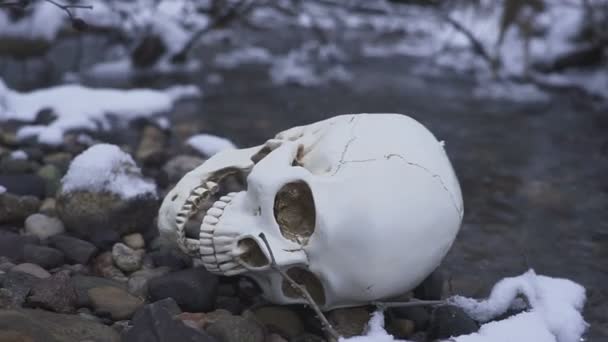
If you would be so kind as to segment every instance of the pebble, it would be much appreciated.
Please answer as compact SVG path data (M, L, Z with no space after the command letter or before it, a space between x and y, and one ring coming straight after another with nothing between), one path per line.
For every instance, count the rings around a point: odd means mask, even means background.
M47 197L54 197L60 187L61 183L62 174L58 167L49 164L42 167L36 173L40 178L44 180L45 184L45 192Z
M25 229L26 233L31 234L38 237L40 240L44 240L52 236L63 233L65 230L63 223L58 219L54 217L50 217L44 214L36 213L36 214L29 215L25 221Z
M94 273L101 276L105 278L112 279L121 282L126 282L128 279L120 269L114 265L112 253L110 252L104 252L95 258L93 263L93 267Z
M290 308L282 306L266 306L258 309L254 311L254 315L257 321L266 327L268 331L277 333L288 338L293 338L303 333L304 333L304 325L298 314L291 310Z
M103 286L99 287L95 287L88 290L88 297L95 312L100 313L107 313L115 321L129 319L139 307L143 305L143 300L128 293L127 291L117 287L111 286Z
M125 284L109 279L91 276L77 275L73 276L71 280L76 290L78 298L78 307L87 307L91 306L91 302L89 296L88 291L93 288L102 287L106 287L110 286L120 288L118 289L126 290Z
M214 303L219 281L217 276L209 272L202 267L183 270L152 279L148 283L148 295L151 301L155 301L170 297L174 299L183 310L194 312L207 312L213 309Z
M362 335L370 319L370 314L367 309L359 307L353 307L351 308L344 308L332 310L327 314L327 318L334 328L341 336L348 337Z
M112 193L102 192L79 191L66 193L60 192L57 197L56 209L58 217L62 220L67 230L73 234L89 241L101 249L107 249L120 239L123 235L147 230L152 224L158 213L159 201L154 195L139 196L128 200Z
M460 307L449 305L435 307L431 315L428 331L428 338L432 340L439 339L446 339L452 336L456 336L474 333L479 329L477 323L464 312Z
M134 272L129 278L128 283L127 283L129 292L137 296L146 297L148 292L148 285L149 280L162 276L169 273L170 269L167 267L158 267L160 268L149 269L145 269Z
M33 306L61 313L71 313L75 311L78 300L76 290L71 282L70 277L67 271L61 271L48 278L36 283L31 289L27 302Z
M36 264L48 270L58 267L64 264L65 260L64 253L56 249L48 247L29 244L24 246L23 253L23 260L26 262Z
M24 247L26 243L26 239L24 237L14 233L0 230L0 257L4 257L8 258L11 262L18 262L23 260ZM0 207L0 211L2 210Z
M15 272L11 271L6 274L3 283L3 287L9 291L11 296L10 301L12 307L20 307L24 303L27 296L31 289L40 279L32 275L25 273L19 272Z
M185 341L208 342L224 342L215 340L204 331L188 326L178 319L173 318L181 313L181 311L173 299L169 298L146 305L135 314L132 321L133 327L126 331L123 335L123 341L136 342L170 342Z
M122 243L116 243L112 249L112 256L114 263L117 267L123 271L128 272L133 272L141 269L143 256L145 252L144 250L135 250L126 245Z
M78 315L70 315L55 313L42 310L22 309L20 310L0 310L0 324L4 327L10 327L10 329L0 329L0 341L9 341L13 342L22 341L71 341L120 342L120 335L111 328L99 323L79 317Z
M46 164L50 164L56 166L60 170L62 174L66 172L72 159L72 154L65 152L59 152L55 153L51 153L43 157L43 162Z
M238 316L231 316L223 316L213 323L209 324L206 330L212 336L223 342L265 342L265 334L262 326L255 321Z
M160 166L166 159L167 155L166 146L168 138L166 133L155 125L147 125L143 130L141 139L135 155L136 159L145 165Z
M386 329L388 333L398 338L409 338L414 332L416 327L413 321L406 319L394 318L390 320L388 325Z
M169 182L173 184L179 181L185 174L194 169L202 164L205 160L201 158L188 155L179 155L169 160L163 167L163 169L166 173L169 179Z
M39 212L48 216L55 216L56 214L56 200L53 198L45 198L40 206Z
M51 275L50 273L41 267L35 264L29 263L23 263L17 265L11 269L11 272L19 272L28 274L36 277L40 279L45 279L50 277Z
M170 268L173 271L175 271L191 267L193 264L192 258L180 251L174 248L162 248L161 250L152 252L148 254L152 259L154 263L157 267L161 267L165 266Z
M11 193L0 194L0 223L23 222L24 219L37 211L40 205L40 201L35 196L18 196Z
M128 246L133 249L143 249L145 246L145 242L143 236L139 233L132 233L134 234L130 234L123 236L123 242Z
M97 248L92 244L88 242L71 236L63 235L55 235L48 238L49 245L62 251L65 255L67 261L71 263L83 264L87 264L90 259L97 253Z

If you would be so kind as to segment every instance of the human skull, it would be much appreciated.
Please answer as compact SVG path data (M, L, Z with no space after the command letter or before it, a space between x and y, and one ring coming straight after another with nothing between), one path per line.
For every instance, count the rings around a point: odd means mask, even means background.
M358 114L339 116L305 126L297 127L282 132L261 146L220 152L183 177L164 200L159 213L159 227L162 235L173 237L184 251L200 259L209 272L227 276L244 274L257 282L268 300L283 304L306 303L277 270L281 270L306 288L320 308L325 310L363 304L402 294L414 288L438 266L453 242L461 224L463 209L460 187L441 143L423 126L412 118L397 114Z

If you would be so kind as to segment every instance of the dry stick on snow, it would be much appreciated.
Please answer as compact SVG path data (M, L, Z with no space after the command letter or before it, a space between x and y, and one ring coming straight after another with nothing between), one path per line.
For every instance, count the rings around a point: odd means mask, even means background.
M277 265L271 248L263 232L258 235L263 240L266 247L270 255L271 260L270 267L279 273L283 278L289 282L292 288L299 292L302 296L310 305L313 309L317 315L322 324L324 329L333 339L338 340L340 336L336 331L331 325L310 294L305 287L301 285L294 280L284 271Z

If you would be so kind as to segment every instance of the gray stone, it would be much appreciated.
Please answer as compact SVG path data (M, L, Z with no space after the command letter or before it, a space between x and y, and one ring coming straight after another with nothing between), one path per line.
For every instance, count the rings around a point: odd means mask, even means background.
M326 315L329 321L337 332L342 336L349 337L361 335L364 331L370 319L370 315L367 309L360 307L354 307L350 308L345 308L332 310Z
M19 262L23 260L24 248L27 242L25 238L17 234L5 231L0 230L0 257L5 257L14 262Z
M143 300L130 294L127 291L117 287L111 286L103 286L99 287L95 287L88 290L88 296L92 306L96 313L106 313L115 321L129 319L139 307L143 305Z
M152 279L148 283L148 295L151 301L155 301L170 297L174 299L183 310L194 312L207 312L213 309L214 302L217 291L219 281L217 276L209 272L202 267L197 267L176 272Z
M60 173L65 173L68 169L70 163L72 159L72 155L70 153L62 152L58 152L47 155L42 159L45 164L50 164L55 166L62 172Z
M36 173L40 178L44 180L45 184L45 191L47 197L55 197L55 195L60 186L61 182L62 174L58 167L49 164L42 167Z
M141 196L126 200L114 194L108 193L99 193L83 191L60 193L57 198L57 213L65 225L67 230L77 236L92 242L97 246L103 249L112 245L123 235L136 232L143 232L151 226L157 214L159 203L158 199L151 195Z
M132 273L128 281L128 286L129 292L137 296L146 297L148 292L147 289L148 289L147 284L149 280L162 276L169 273L170 269L167 267L158 267L160 268L149 269L145 269Z
M436 307L432 312L428 330L428 336L430 340L439 339L445 339L454 336L469 334L476 332L479 328L476 322L471 318L459 307L448 305Z
M128 272L133 272L141 269L143 256L145 252L144 250L135 250L126 245L122 243L116 243L112 249L112 256L114 263L117 267L123 271Z
M268 331L280 334L282 336L289 338L293 338L303 333L304 333L304 325L298 314L290 309L289 307L279 306L268 306L257 309L254 312L255 319L261 324L266 327Z
M64 264L65 259L64 257L64 253L56 249L48 247L28 244L24 246L23 259L25 262L37 264L48 270L58 267Z
M145 165L160 166L166 159L167 155L166 148L168 137L166 133L155 125L147 125L143 130L141 139L135 155L136 159Z
M40 279L45 279L50 277L51 275L50 273L38 265L30 263L23 263L17 265L11 269L11 272L19 272L28 274L36 277Z
M78 239L77 238L65 235L55 235L48 238L49 245L61 250L64 254L68 262L82 264L87 264L90 259L97 253L97 248L92 244L86 241Z
M124 235L122 239L125 244L131 248L136 249L143 249L145 246L145 242L143 236L139 233L134 233L132 234Z
M28 341L36 342L40 341L49 342L78 341L113 342L120 342L120 336L113 329L102 324L81 318L76 315L59 314L41 310L21 309L19 310L0 310L0 341Z
M179 181L186 173L194 169L202 164L205 160L201 158L193 156L187 155L180 155L171 159L163 166L163 170L167 173L170 183L175 183Z
M7 192L7 193L0 194L0 223L21 222L27 217L37 211L40 205L40 201L34 196L18 196Z
M52 236L63 233L65 230L63 223L59 219L42 214L36 213L36 214L29 215L25 221L25 229L26 233L31 234L38 237L40 240L44 240Z
M31 306L45 309L61 313L70 313L74 312L78 300L76 290L71 282L70 277L67 271L61 271L48 278L37 283L32 287L27 301Z
M255 321L238 316L234 316L221 316L214 322L209 324L207 328L207 332L221 342L264 342L265 338L265 334L262 326Z
M55 216L56 214L56 200L53 198L45 198L40 206L39 211L39 212L48 216Z
M170 268L172 270L179 270L191 267L193 264L192 258L185 254L179 250L174 248L161 248L160 250L152 252L148 254L149 256L157 267L161 267L165 266Z
M6 188L8 193L19 196L31 196L40 199L46 197L45 181L37 175L29 174L13 174L9 175L5 174L0 174L0 183Z
M169 298L145 306L136 313L132 321L133 327L123 334L123 341L136 342L172 342L181 341L204 342L215 342L217 340L210 336L204 331L189 327L180 320L174 319L181 311L173 299Z
M18 272L13 272L11 271L6 274L2 284L4 288L10 291L12 307L20 307L24 302L31 289L40 279L36 277L26 273Z
M111 252L104 252L95 258L93 263L93 267L95 274L99 275L105 278L112 279L121 282L125 282L129 279L125 275L119 268L114 265L113 257Z
M126 286L122 283L109 279L91 276L77 275L72 277L71 281L76 291L78 299L78 305L76 306L82 307L87 306L91 306L91 303L88 292L91 289L99 287L116 287L123 290L126 290Z

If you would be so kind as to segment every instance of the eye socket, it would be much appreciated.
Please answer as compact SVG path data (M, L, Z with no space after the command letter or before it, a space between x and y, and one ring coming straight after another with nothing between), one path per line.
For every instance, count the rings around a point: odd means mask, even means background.
M295 242L305 243L315 230L316 212L312 193L308 184L302 181L298 181L285 184L277 193L274 202L274 213L275 219L279 226L281 232L284 237Z

